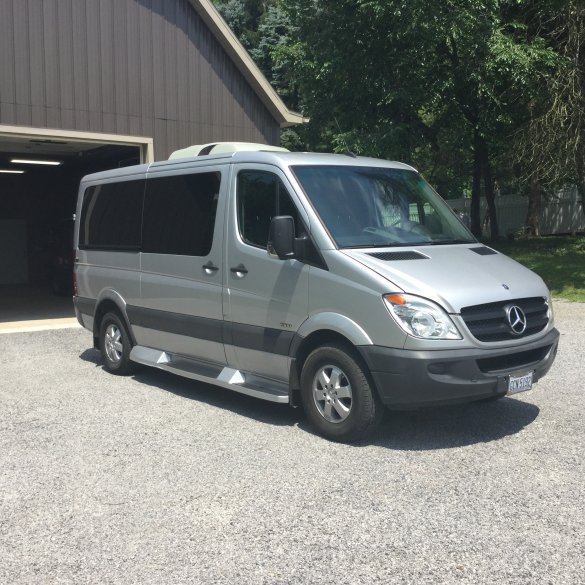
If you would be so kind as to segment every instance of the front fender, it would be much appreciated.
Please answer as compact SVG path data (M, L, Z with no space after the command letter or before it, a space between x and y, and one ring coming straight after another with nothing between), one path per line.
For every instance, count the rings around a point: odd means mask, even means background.
M347 338L354 346L363 345L373 345L372 340L363 328L357 323L346 316L338 313L330 312L322 312L311 316L302 324L297 333L301 338L305 338L314 333L321 330L329 330L334 331Z

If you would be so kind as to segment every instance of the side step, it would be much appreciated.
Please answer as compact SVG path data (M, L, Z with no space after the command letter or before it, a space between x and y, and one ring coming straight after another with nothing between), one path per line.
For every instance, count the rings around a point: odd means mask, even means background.
M191 379L216 385L261 399L279 403L289 403L289 390L287 384L247 373L229 367L188 358L142 346L134 346L129 357L132 361L167 371Z

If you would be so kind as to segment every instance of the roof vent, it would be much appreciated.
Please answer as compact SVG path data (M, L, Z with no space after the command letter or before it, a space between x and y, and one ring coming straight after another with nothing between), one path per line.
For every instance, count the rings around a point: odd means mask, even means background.
M394 252L369 253L369 255L378 259L386 261L415 260L422 259L429 259L429 257L425 255L415 251L398 251Z
M194 145L172 152L168 159L188 158L212 154L226 154L243 151L255 151L290 152L286 149L281 147L257 143L235 142L218 142L200 145Z
M490 255L494 255L498 254L498 252L488 247L484 246L480 246L480 247L469 248L470 251L474 252L479 255L485 256Z

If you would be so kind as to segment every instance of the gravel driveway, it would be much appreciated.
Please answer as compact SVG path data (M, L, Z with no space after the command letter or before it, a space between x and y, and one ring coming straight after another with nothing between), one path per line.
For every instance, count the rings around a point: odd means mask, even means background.
M408 413L388 413L380 430L368 444L351 446L329 443L308 431L301 411L256 400L153 370L144 370L134 378L116 378L102 370L88 332L78 329L0 335L0 584L192 584L280 584L465 583L572 584L585 583L585 423L585 304L556 303L556 324L562 334L559 355L551 373L529 393L490 404L468 405Z

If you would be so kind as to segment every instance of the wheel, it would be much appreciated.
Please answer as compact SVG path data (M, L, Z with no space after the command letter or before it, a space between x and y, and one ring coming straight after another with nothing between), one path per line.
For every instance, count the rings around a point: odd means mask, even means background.
M376 392L372 387L363 369L356 359L341 345L332 344L315 349L307 358L301 371L301 393L303 406L310 422L318 433L328 439L341 442L354 442L365 438L379 422L383 413L383 407Z
M135 369L135 365L129 358L132 346L128 331L123 321L116 313L110 312L105 315L101 321L99 343L105 369L112 374L121 375L127 375L132 373Z

